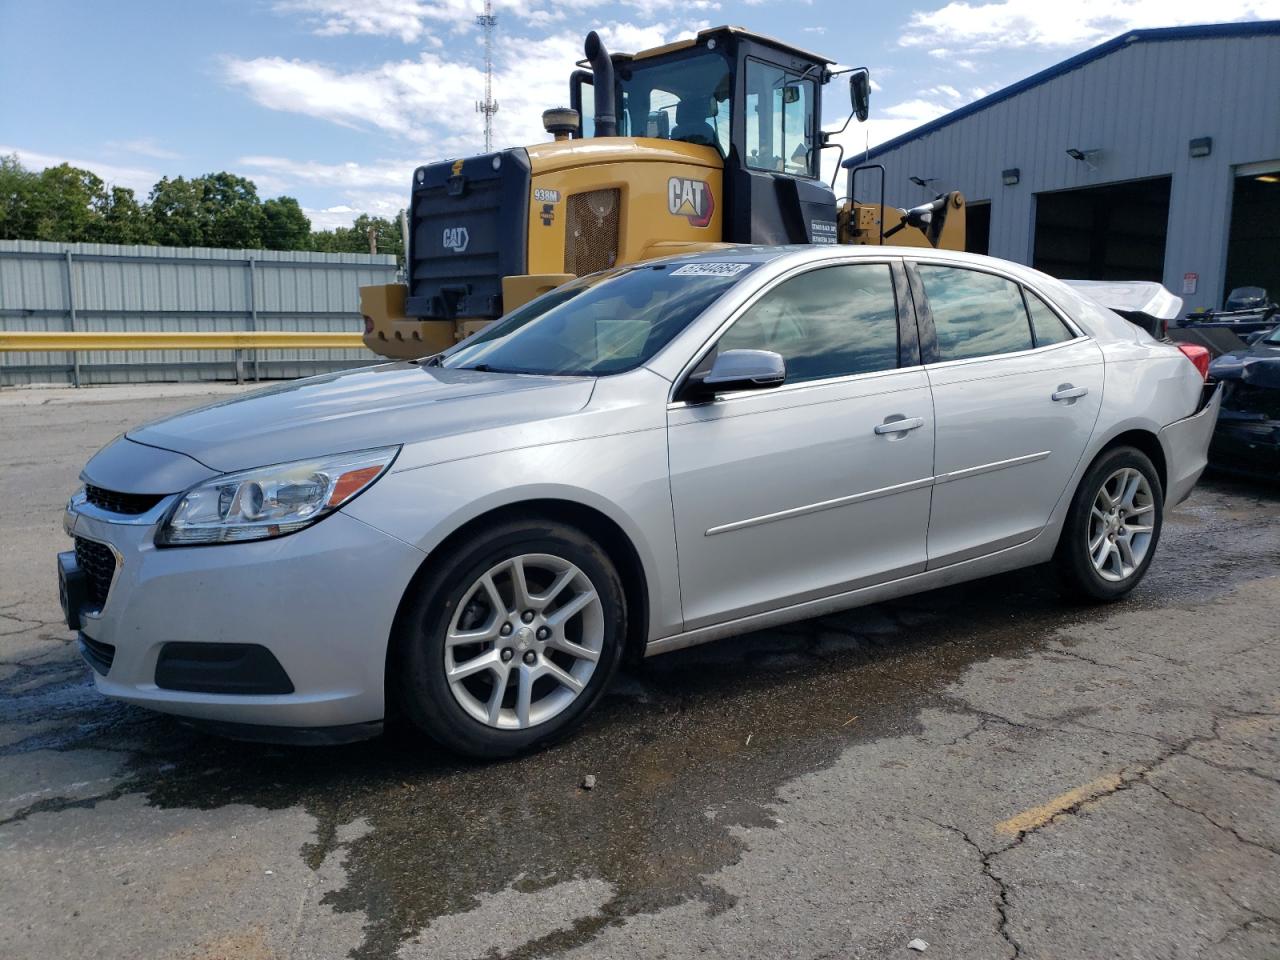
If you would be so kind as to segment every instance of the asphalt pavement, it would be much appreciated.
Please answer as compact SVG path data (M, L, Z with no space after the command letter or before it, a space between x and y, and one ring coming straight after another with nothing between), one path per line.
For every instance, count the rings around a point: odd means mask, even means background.
M97 696L58 613L53 555L66 547L60 511L86 458L127 426L228 393L228 388L137 388L0 392L0 957L7 958L790 958L1280 958L1280 489L1211 477L1169 517L1149 576L1127 602L1095 608L1064 603L1044 568L1012 574L656 658L626 672L578 737L534 755L497 765L461 762L403 735L343 748L301 749L232 743Z

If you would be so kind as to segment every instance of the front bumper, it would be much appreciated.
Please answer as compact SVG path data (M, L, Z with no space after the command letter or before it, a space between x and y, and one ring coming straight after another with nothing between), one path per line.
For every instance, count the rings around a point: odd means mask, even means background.
M1218 419L1223 389L1219 384L1213 388L1208 400L1200 410L1191 416L1165 426L1160 432L1161 443L1166 453L1167 478L1166 505L1171 508L1187 498L1207 466L1209 445Z
M103 602L88 596L60 556L60 580L74 584L66 591L68 623L78 625L97 689L105 695L145 707L203 721L267 727L320 728L375 724L383 718L386 650L396 610L405 589L424 558L422 552L339 511L301 532L275 539L245 543L157 548L154 535L174 497L168 497L145 514L130 517L108 513L85 502L81 494L68 503L63 526L71 536L107 545L117 561ZM173 644L258 645L269 651L288 677L294 692L237 694L166 689L156 684L162 651Z

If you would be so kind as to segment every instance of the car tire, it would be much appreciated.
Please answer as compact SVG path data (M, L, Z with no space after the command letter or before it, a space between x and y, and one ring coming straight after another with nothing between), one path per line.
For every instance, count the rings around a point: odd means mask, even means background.
M428 572L413 585L398 619L393 668L398 710L413 726L452 752L481 759L511 756L554 741L578 725L600 699L621 662L627 631L626 596L616 568L601 546L578 529L552 520L529 519L490 527L428 561Z
M1095 602L1109 602L1125 596L1142 580L1154 556L1162 528L1164 493L1158 473L1147 454L1133 447L1123 446L1106 451L1089 467L1074 494L1054 558L1066 591L1080 599Z

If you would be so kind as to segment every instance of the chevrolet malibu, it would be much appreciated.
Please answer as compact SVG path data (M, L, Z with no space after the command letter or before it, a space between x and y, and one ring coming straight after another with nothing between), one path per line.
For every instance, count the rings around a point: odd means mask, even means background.
M640 263L582 278L534 300L440 356L300 380L148 424L124 434L90 459L64 517L75 548L58 556L62 605L103 695L188 718L237 737L328 743L374 735L391 712L450 750L477 756L509 755L549 741L581 723L623 661L1039 563L1053 563L1072 593L1097 600L1117 599L1136 587L1154 559L1165 511L1186 497L1202 471L1219 404L1191 359L1071 287L1026 267L973 255L889 248L745 248Z

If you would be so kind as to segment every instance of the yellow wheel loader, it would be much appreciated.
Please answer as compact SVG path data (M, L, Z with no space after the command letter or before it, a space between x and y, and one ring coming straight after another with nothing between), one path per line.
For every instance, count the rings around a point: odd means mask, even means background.
M609 54L594 31L586 37L585 58L570 76L570 107L547 110L542 119L554 141L418 167L413 174L403 283L361 288L366 343L376 354L414 359L441 351L519 305L577 276L633 261L733 244L878 243L963 248L964 200L957 192L906 212L883 204L883 167L879 203L859 203L851 197L856 173L865 170L848 161L848 195L841 202L820 176L820 151L834 145L820 127L822 90L834 77L847 74L853 115L866 120L870 79L866 68L834 72L832 60L735 27L718 27L669 45L633 54Z

